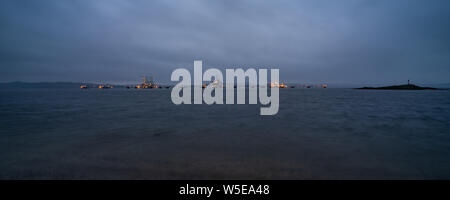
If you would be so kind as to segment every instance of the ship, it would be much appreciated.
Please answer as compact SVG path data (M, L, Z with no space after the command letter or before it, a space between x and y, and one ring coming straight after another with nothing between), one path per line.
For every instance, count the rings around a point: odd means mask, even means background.
M135 86L136 89L145 89L160 88L160 86L156 84L155 85L151 77L150 80L146 79L148 78L144 76L143 79L142 83Z
M285 84L283 83L274 82L270 83L270 85L271 88L277 87L280 88L285 88L289 87Z
M98 88L101 89L110 89L114 87L110 85L109 85L99 85Z
M221 81L217 80L214 81L208 85L211 85L212 88L223 88L223 85Z
M202 88L208 88L206 87L211 86L213 88L223 88L223 83L221 81L217 80L214 81L208 84L202 84Z

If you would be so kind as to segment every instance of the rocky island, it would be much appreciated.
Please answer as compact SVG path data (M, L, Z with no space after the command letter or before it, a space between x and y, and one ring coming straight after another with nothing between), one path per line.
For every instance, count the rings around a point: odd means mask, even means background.
M355 88L358 89L367 89L384 90L435 90L438 88L426 87L422 87L412 84L405 84L403 85L386 86L382 87L369 87Z

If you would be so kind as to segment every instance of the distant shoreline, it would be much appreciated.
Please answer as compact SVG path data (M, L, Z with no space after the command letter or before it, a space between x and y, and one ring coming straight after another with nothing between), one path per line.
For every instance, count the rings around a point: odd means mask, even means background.
M119 88L124 88L127 86L133 86L140 83L104 83L82 82L32 82L15 81L11 82L0 82L0 88L4 89L5 88L80 88L80 85L87 85L92 87L96 87L99 85L110 85ZM407 84L403 85L399 85L376 87L358 87L354 83L353 86L351 84L344 86L340 85L328 87L331 88L350 89L373 90L450 90L450 84L432 84L433 87L422 87L411 84L408 86ZM289 85L295 85L295 88L301 88L299 83L290 83ZM174 85L168 84L161 84L164 86L172 86Z
M354 89L371 90L436 90L439 88L427 87L423 87L412 84L406 84L404 85L396 85L392 86L376 87L368 87L356 88Z

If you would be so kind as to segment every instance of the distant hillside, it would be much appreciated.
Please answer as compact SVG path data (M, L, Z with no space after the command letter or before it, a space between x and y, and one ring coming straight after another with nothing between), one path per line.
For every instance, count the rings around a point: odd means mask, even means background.
M0 83L0 88L78 88L84 83L65 82L40 82L36 83L24 82L11 82L9 83Z
M434 90L437 88L427 87L422 87L412 84L406 84L404 85L387 86L383 87L369 87L355 88L358 89L368 89L385 90Z

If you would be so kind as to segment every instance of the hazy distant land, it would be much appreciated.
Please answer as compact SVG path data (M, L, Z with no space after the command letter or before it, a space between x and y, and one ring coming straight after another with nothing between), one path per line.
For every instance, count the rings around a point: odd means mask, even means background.
M384 90L435 90L438 88L428 87L423 87L412 84L407 84L403 85L396 85L392 86L376 87L369 87L355 88L358 89L367 89Z
M8 82L0 83L0 88L61 88L80 88L81 85L86 85L91 88L95 88L99 85L109 85L113 86L117 88L134 85L134 84L114 84L104 83L82 82L31 82L16 81L12 82ZM376 87L362 87L357 84L328 84L328 88L348 88L363 89L396 90L416 90L449 89L450 87L450 83L444 83L442 84L428 84L424 87L419 86L411 84L408 86L407 84L403 85L386 86ZM288 82L287 86L296 86L296 88L307 85L315 85L313 84L289 83ZM165 86L169 84L162 84ZM175 83L171 84L174 85ZM136 84L140 83L135 83Z

